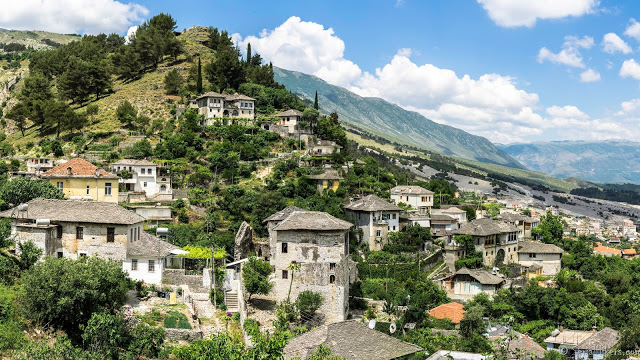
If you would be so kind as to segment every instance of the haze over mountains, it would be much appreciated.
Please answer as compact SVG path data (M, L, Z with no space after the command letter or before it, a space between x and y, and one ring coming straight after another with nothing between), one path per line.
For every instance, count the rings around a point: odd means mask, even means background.
M499 145L497 146L502 149L519 161L529 169L542 172L560 178L574 177L597 182L613 182L620 183L625 182L640 183L640 143L625 141L559 141L540 143Z
M370 98L362 97L343 88L329 84L323 80L315 76L274 67L275 80L284 85L294 93L309 99L313 99L317 90L320 106L324 112L334 112L338 113L342 121L384 137L390 140L423 148L448 155L513 167L523 168L519 163L484 137L473 135L453 127L436 123L415 112L409 111L379 98Z

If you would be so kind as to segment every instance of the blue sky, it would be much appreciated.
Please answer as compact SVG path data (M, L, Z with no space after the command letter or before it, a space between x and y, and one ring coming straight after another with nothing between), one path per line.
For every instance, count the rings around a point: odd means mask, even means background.
M91 33L103 31L125 34L129 28L160 12L172 13L180 30L195 25L213 26L228 30L242 47L251 42L254 49L277 66L310 73L365 96L379 96L442 123L448 124L502 143L573 139L640 139L640 130L635 130L640 111L640 25L632 19L640 17L640 4L634 1L558 0L521 1L517 0L357 1L199 1L139 0L129 4L112 0L23 0L20 4L1 0L9 10L0 16L0 27Z

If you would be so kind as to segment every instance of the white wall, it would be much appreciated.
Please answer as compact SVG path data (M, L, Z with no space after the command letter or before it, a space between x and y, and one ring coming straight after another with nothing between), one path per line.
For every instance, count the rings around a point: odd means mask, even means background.
M162 281L163 263L163 258L134 257L127 257L123 262L123 271L129 274L130 278L137 281L140 280L148 284L152 284L161 285ZM155 263L153 272L149 272L149 260L153 260ZM137 270L131 270L133 258L137 260Z

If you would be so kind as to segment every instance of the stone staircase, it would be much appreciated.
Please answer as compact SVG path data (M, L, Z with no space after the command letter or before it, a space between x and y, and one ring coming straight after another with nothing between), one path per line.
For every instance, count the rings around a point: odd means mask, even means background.
M239 311L238 296L238 294L234 292L228 291L225 295L225 303L227 307L227 311L234 312L235 312Z
M432 279L434 278L441 273L448 269L448 267L446 263L443 263L431 270L427 277L430 279Z

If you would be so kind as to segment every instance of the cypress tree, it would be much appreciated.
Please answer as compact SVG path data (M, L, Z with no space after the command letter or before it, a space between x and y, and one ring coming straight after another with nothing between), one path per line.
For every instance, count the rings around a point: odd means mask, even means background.
M249 43L248 42L247 49L246 62L247 66L251 66L252 58L251 44Z
M198 94L202 93L202 80L201 61L199 56L198 61L198 67L196 85L196 90Z
M315 92L314 109L319 110L318 95L317 91Z

